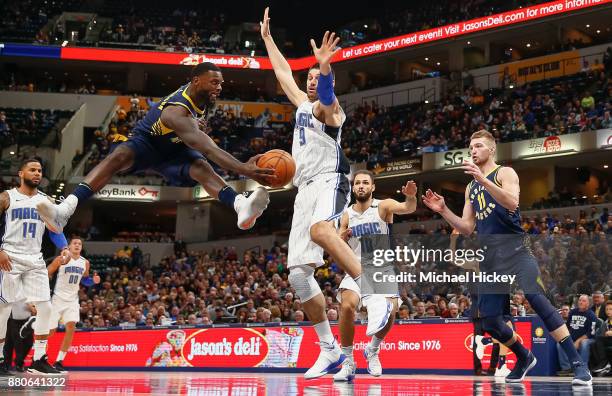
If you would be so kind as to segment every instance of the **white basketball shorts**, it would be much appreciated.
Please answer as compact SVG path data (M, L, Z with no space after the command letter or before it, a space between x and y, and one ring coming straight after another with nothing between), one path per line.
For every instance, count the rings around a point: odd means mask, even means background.
M324 173L300 185L294 204L294 210L288 246L288 267L307 264L313 264L319 266L323 264L323 249L312 241L310 235L311 226L321 221L334 221L343 213L350 201L350 184L346 175L338 173Z

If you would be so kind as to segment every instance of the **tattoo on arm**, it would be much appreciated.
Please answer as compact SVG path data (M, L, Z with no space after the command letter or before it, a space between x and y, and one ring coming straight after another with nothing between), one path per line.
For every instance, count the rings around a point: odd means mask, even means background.
M0 193L0 214L2 214L8 209L10 202L10 198L8 192L4 191L5 192Z

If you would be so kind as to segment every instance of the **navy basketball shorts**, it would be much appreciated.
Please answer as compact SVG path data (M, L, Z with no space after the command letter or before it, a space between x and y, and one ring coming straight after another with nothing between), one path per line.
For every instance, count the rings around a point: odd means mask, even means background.
M515 282L522 291L526 294L544 294L544 286L541 280L538 264L536 259L525 246L521 246L514 249L506 247L487 248L484 261L480 264L480 271L490 273L495 272L502 275L516 275ZM509 310L509 295L514 285L506 284L494 284L482 283L478 285L478 306L481 317L495 316L500 315L507 315Z
M111 148L114 150L121 145L125 145L131 149L135 155L133 166L125 173L129 174L147 170L153 171L161 175L169 185L180 187L192 187L199 184L189 176L190 167L195 161L200 159L205 160L204 155L198 151L188 147L182 143L174 143L167 141L161 141L159 137L154 137L146 133L139 132L135 132L127 141L116 144Z

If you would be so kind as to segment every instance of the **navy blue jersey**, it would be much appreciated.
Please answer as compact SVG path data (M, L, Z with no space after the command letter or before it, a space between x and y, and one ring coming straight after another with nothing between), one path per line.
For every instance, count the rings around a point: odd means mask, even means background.
M593 338L595 334L595 330L598 320L593 311L589 309L585 311L581 311L577 308L575 308L570 311L566 324L569 330L571 338L575 341L582 336L586 336L589 338Z
M164 125L161 120L161 115L164 108L168 106L180 106L186 108L194 118L200 117L204 114L204 110L199 108L187 93L190 84L185 84L169 95L161 99L155 106L151 107L143 119L138 122L134 128L134 132L148 134L152 136L159 142L170 143L174 144L182 142L173 130Z
M134 155L134 165L125 173L130 173L148 170L156 172L163 176L169 185L187 187L193 187L198 183L190 176L190 168L193 162L206 160L202 153L185 145L172 129L164 125L161 120L162 110L168 106L181 106L188 110L192 117L196 118L204 115L205 111L199 108L187 92L190 84L186 84L158 102L153 104L143 119L138 122L128 137L117 134L111 152L122 146L132 151Z
M520 212L518 208L513 212L505 208L496 201L482 185L475 180L468 185L469 193L469 200L476 214L476 230L479 235L504 234L523 234L524 232L520 223ZM502 166L498 166L485 177L501 187L501 183L497 179L497 175Z

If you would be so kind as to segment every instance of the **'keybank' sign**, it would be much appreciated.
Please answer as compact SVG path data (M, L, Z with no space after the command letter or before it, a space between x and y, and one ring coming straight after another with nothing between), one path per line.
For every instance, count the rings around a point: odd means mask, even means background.
M160 193L161 187L157 186L131 185L116 185L112 184L106 186L93 196L97 199L103 200L124 201L158 201Z

